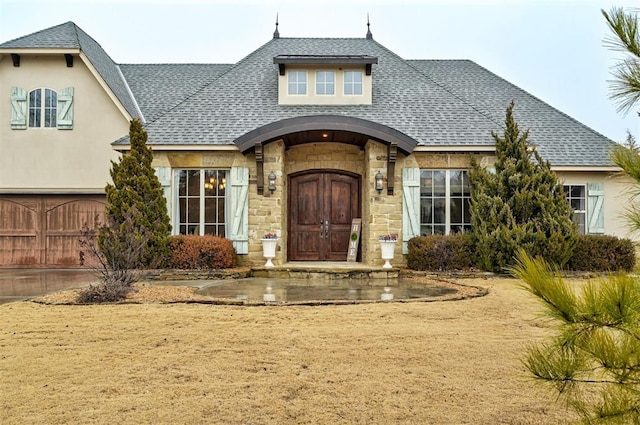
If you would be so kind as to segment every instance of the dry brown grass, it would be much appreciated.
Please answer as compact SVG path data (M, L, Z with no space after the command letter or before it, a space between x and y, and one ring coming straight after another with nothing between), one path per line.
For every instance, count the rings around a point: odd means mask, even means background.
M486 297L456 301L328 306L253 307L191 304L139 304L83 306L47 305L25 302L0 305L0 422L4 424L47 423L97 423L359 424L559 424L573 418L528 379L520 362L525 344L549 335L548 324L537 317L540 306L510 278L467 281L491 289Z

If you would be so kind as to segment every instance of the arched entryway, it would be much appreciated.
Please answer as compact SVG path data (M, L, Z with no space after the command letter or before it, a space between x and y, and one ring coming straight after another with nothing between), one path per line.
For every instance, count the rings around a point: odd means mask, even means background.
M336 170L310 170L289 175L288 242L288 261L345 261L347 256L352 218L360 218L361 210L361 177L353 173Z

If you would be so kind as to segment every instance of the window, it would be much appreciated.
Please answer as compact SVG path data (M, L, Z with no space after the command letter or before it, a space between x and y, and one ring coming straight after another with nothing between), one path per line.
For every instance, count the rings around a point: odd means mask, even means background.
M39 88L34 90L29 93L29 127L56 127L57 107L57 93L50 89Z
M344 71L344 95L363 95L363 73L360 71Z
M470 203L470 192L467 171L463 170L420 170L420 219L421 227L420 231L422 235L447 234L471 230Z
M178 190L177 215L178 219L177 234L214 235L226 237L226 200L227 170L177 170Z
M335 95L335 71L316 71L316 95Z
M578 227L580 234L586 234L586 218L587 214L586 207L586 189L585 185L564 185L563 187L568 201L573 211L573 220Z
M307 76L306 71L288 71L288 93L291 95L307 95Z

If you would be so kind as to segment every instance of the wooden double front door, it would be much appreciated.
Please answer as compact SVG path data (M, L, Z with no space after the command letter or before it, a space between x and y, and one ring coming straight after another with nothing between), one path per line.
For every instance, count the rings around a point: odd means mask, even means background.
M289 183L289 209L288 256L290 261L346 261L352 218L360 218L360 177L349 173L329 171L315 171L291 175Z

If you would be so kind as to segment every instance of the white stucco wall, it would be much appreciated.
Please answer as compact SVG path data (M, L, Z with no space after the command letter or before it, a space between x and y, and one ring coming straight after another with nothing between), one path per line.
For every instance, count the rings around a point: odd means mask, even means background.
M629 229L622 215L629 204L629 190L633 185L633 181L629 178L616 173L594 172L557 172L558 178L564 184L585 185L588 183L602 183L604 186L604 212L605 234L631 239L640 242L640 235L634 235L630 234Z
M119 158L110 143L128 133L129 122L80 58L75 54L73 67L67 68L63 54L35 55L21 54L20 67L14 67L9 55L0 56L0 192L29 193L55 193L84 192L93 193L102 192L109 179L110 160ZM10 125L11 115L11 90L13 86L21 87L28 92L36 88L48 88L58 91L67 87L74 87L74 117L72 130L59 130L55 128L28 128L24 130L12 130Z

